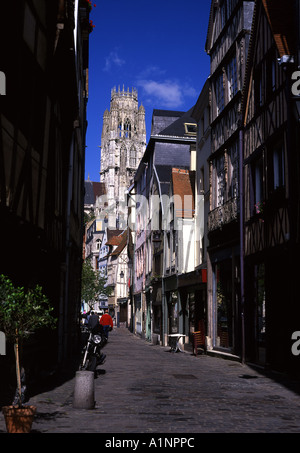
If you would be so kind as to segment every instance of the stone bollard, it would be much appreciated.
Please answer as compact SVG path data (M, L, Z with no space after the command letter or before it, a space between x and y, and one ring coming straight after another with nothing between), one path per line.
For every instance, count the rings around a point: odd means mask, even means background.
M153 332L152 337L152 342L154 345L158 345L159 343L158 338L158 334L154 334Z
M78 371L76 373L74 394L73 403L73 408L88 409L93 409L95 405L94 394L94 372L88 371Z

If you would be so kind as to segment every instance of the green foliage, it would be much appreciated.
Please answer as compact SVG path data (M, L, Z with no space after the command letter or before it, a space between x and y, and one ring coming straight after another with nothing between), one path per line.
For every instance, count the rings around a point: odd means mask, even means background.
M94 271L94 270L89 260L85 260L82 267L81 296L82 300L84 301L92 308L95 301L100 296L109 296L111 290L106 286L107 279L101 275L98 271Z
M42 288L38 285L32 289L25 290L25 287L15 286L9 278L0 274L0 330L3 330L8 340L13 340L25 338L31 333L43 327L48 327L53 328L56 323L56 319L52 317L53 308L51 307L47 298L43 293Z

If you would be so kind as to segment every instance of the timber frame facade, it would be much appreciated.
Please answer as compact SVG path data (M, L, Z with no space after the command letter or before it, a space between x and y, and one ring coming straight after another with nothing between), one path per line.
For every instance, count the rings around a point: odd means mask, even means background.
M239 285L240 273L239 219L239 137L241 125L241 103L247 53L249 45L254 5L254 1L231 0L211 1L211 10L205 49L211 60L210 80L211 144L211 154L209 158L210 196L210 210L208 214L207 224L209 245L207 250L208 254L207 272L209 276L207 284L207 340L210 348L216 351L225 352L237 355L242 355L241 310Z
M39 284L55 308L55 314L58 319L58 330L43 336L43 341L36 340L31 344L35 353L30 352L28 365L38 366L31 363L43 347L48 352L41 355L47 363L38 363L39 367L50 367L63 361L75 352L78 339L83 228L84 171L86 119L89 24L89 8L87 2L80 0L40 0L36 2L29 0L17 0L13 6L8 2L0 2L0 38L3 45L1 52L1 69L6 75L7 88L6 96L1 96L0 119L0 272L6 274L17 284L27 286ZM13 23L8 19L12 17L13 7Z
M297 2L284 3L279 1L260 0L256 1L251 43L249 53L243 104L244 138L243 159L244 175L244 227L245 321L246 360L283 371L297 370L297 358L291 354L291 340L293 332L299 330L299 295L297 289L297 270L299 247L299 127L298 117L294 113L291 86L292 74L296 69L297 44L296 31L299 26L299 11L296 7Z

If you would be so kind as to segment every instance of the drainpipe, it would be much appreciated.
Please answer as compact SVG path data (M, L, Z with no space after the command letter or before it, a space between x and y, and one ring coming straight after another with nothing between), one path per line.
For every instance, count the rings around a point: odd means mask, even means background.
M165 339L167 331L167 322L166 318L167 314L166 304L165 283L164 277L165 275L165 260L164 253L163 253L162 286L162 345L166 345L165 343ZM157 172L155 165L153 163L153 167L156 178L158 183L159 193L161 203L162 215L162 219L164 219L164 209L161 191L160 181ZM160 225L162 227L163 235L163 250L165 250L165 237L164 224Z
M241 125L239 133L239 195L240 217L240 279L241 301L241 329L242 351L241 355L242 363L245 363L245 332L244 307L245 303L244 284L244 184L244 180L243 173L244 169L243 162L243 130Z

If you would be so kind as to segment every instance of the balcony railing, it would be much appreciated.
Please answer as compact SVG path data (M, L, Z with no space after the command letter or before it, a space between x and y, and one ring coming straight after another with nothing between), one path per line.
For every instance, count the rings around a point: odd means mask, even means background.
M208 217L208 232L210 232L218 229L229 223L238 219L239 207L238 198L233 198L226 202L224 205L220 206L209 212Z

